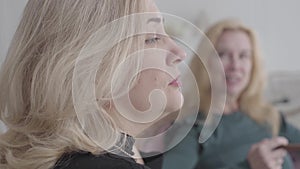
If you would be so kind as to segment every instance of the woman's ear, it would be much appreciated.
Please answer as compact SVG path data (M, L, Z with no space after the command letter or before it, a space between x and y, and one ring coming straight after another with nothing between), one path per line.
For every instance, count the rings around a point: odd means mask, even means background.
M103 103L103 107L106 111L110 111L114 106L113 101L109 100L107 101L105 101L104 105Z

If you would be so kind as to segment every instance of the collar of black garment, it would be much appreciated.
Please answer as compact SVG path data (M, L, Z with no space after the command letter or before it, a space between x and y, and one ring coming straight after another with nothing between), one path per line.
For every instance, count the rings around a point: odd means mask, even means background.
M133 156L134 154L133 150L133 146L135 142L135 139L131 136L127 134L123 133L122 132L119 140L116 144L116 145L111 148L108 152L110 152L114 154L128 156Z

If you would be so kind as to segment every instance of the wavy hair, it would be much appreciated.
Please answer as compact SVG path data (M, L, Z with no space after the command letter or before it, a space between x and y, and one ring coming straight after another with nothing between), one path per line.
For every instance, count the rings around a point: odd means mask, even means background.
M199 111L207 114L211 105L211 86L209 77L205 64L208 60L209 53L213 52L214 48L208 46L215 46L219 38L225 30L237 30L242 31L246 33L250 39L252 47L253 60L252 61L252 70L250 79L249 83L244 90L240 95L238 99L239 106L241 111L245 113L254 120L259 123L263 124L267 124L270 128L269 128L273 135L277 135L279 131L279 114L277 110L270 104L265 101L263 96L265 83L266 80L263 68L262 67L262 58L259 47L255 32L251 29L238 20L232 19L226 19L218 22L209 28L206 32L207 39L203 39L199 45L197 51L200 56L202 60L200 61L196 55L191 61L191 69L195 76L198 86L200 94L200 104Z
M74 108L72 86L73 74L78 56L83 54L86 61L82 62L85 68L90 68L95 65L90 59L97 55L102 54L101 50L105 48L105 44L114 38L131 35L139 31L140 28L133 19L118 25L106 25L115 20L136 13L144 12L146 7L145 1L136 0L29 0L26 6L21 20L9 49L6 59L1 67L0 80L0 111L1 119L9 130L0 135L0 168L7 169L27 168L39 169L52 168L63 153L74 151L87 151L98 155L114 145L120 137L117 126L106 110L105 105L111 96L111 81L116 67L128 57L129 53L142 47L138 37L133 37L125 39L103 55L103 59L98 68L95 85L97 99L90 102L98 105L100 110L86 113L79 119ZM91 36L104 26L106 26L105 34L101 34L100 41L91 44L89 52L81 53ZM139 69L141 61L137 60L129 63L128 67L134 71ZM114 85L116 91L121 90L122 84ZM116 75L125 78L127 71ZM84 93L86 86L82 86L80 93ZM82 69L83 73L88 73L89 69Z

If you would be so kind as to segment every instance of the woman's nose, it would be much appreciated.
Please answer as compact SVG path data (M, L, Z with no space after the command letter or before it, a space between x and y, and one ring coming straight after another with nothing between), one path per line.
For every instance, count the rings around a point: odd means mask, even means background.
M239 64L239 61L238 57L234 56L232 56L230 61L230 65L231 69L235 69L234 70L238 68Z
M170 64L177 64L184 60L187 56L187 55L184 49L177 44L173 39L169 38L169 43L170 43L169 47L170 55L173 55L170 58Z

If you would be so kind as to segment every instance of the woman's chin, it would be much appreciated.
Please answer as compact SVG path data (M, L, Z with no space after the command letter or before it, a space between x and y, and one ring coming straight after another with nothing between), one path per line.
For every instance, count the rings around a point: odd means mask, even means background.
M166 107L165 112L172 113L170 112L175 112L181 109L183 105L184 101L184 98L181 92L179 92L178 95L173 97L168 100L168 103Z

